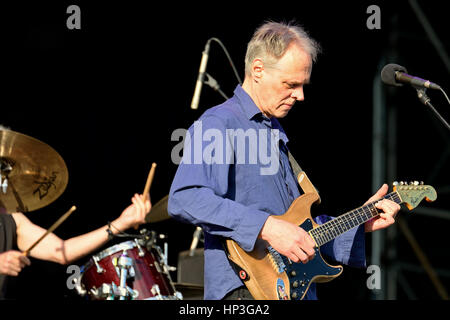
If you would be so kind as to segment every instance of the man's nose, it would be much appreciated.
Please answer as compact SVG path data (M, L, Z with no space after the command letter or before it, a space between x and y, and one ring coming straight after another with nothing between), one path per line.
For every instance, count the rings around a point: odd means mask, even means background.
M304 99L304 93L302 85L301 87L295 89L292 94L291 97L296 99L298 101L303 101Z

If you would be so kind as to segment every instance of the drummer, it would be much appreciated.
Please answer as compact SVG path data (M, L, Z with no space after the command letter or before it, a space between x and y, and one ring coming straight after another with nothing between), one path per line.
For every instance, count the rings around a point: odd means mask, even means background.
M109 236L108 229L113 235L144 223L145 223L145 217L149 212L151 208L151 203L149 193L144 201L143 195L136 194L131 198L132 203L122 212L120 216L110 223L110 226L106 225L90 232L65 240L61 239L52 232L42 240L30 253L30 257L62 264L68 264L81 258L92 252L107 243ZM7 294L7 284L8 276L18 276L21 270L26 266L30 266L30 260L22 252L26 250L47 231L33 223L22 213L16 213L8 214L3 211L0 215L0 299L9 298Z
M65 240L61 239L53 233L50 233L41 240L29 253L31 257L61 264L68 264L85 256L102 246L108 241L110 236L126 230L132 227L136 227L146 222L145 219L151 208L150 196L146 190L147 196L135 194L131 200L132 204L127 207L121 214L121 215L109 224L90 232ZM23 213L19 212L13 213L9 212L3 204L0 197L0 299L11 298L11 291L7 293L7 284L11 282L12 278L18 276L24 267L31 264L30 259L22 252L31 248L47 231L29 220ZM0 131L10 131L10 129L0 125Z

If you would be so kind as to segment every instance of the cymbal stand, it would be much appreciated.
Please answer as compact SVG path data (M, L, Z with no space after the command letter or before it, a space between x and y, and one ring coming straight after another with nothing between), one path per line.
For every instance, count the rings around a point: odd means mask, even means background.
M0 187L3 194L6 194L8 185L8 176L11 171L12 171L12 167L8 160L5 158L0 158Z
M28 211L26 206L25 206L11 181L9 181L9 174L12 172L15 162L7 158L3 157L0 157L0 186L1 192L6 195L8 187L11 189L14 196L16 200L18 207L15 209L18 211L24 212Z

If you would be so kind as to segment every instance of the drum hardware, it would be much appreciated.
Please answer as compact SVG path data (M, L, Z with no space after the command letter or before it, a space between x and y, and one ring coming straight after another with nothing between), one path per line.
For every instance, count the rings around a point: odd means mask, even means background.
M156 238L163 239L168 239L167 235L161 234L157 236L156 232L147 230L145 228L140 230L139 234L134 234L126 233L122 231L115 235L110 232L111 238L118 237L127 237L134 238L134 241L139 251L139 255L144 255L143 248L144 247L148 250L154 249L157 250L159 255L162 259L162 270L160 264L155 264L155 266L158 270L158 272L163 272L167 274L171 271L176 271L176 267L170 266L168 264L168 244L166 241L164 244L164 254L161 250L160 247L156 246Z
M162 272L166 273L168 276L170 271L176 271L177 269L178 268L169 265L168 262L168 245L166 241L164 244L164 254L161 250L160 247L155 247L159 255L162 259L162 266L163 268ZM162 239L167 238L167 236L161 234L160 237ZM160 267L159 263L156 267L159 268L161 268Z
M175 300L183 300L184 298L183 299L183 294L181 292L177 291L175 291L174 296Z
M164 244L164 253L163 258L164 264L165 266L169 267L168 262L168 245L166 241Z
M153 297L145 300L183 300L183 296L181 292L177 291L175 291L173 296L167 297L163 296L160 291L159 287L156 283L152 288L151 291L154 295L156 297Z
M136 290L134 290L127 286L128 293L131 298L132 299L134 300L138 298L139 294L140 293Z
M97 298L103 298L107 300L114 300L115 293L117 290L117 288L113 282L110 286L110 284L102 284L100 288L91 288L90 293Z
M117 274L120 279L121 276L121 271L123 267L119 265L119 260L123 258L114 257L112 260L112 263L115 268ZM127 280L128 278L132 278L135 276L135 272L133 267L132 265L127 269L129 269L127 273Z
M111 240L115 238L132 238L138 240L140 245L142 246L151 247L155 244L156 240L156 232L152 231L148 231L145 229L140 230L140 234L137 234L127 233L116 228L119 232L117 234L113 234L110 228L112 224L108 221L108 227L107 231L109 235Z
M0 183L3 195L4 194L6 194L8 185L7 180L8 179L4 179L3 183L1 183L1 174L0 176Z
M159 300L163 300L161 294L159 287L156 283L152 288L151 291L157 298L155 299Z
M83 297L86 296L86 292L87 293L85 289L82 289L84 288L80 285L75 285L76 292L77 292L79 296Z
M99 288L91 288L90 291L90 296L92 296L96 298L96 299L113 300L118 296L120 297L124 296L126 297L130 297L135 300L138 296L138 292L134 290L133 290L127 286L125 290L125 292L113 282L110 284L105 284L107 283L102 284ZM125 299L120 299L123 300Z
M135 242L139 252L139 256L142 257L145 255L145 254L140 244L139 245L139 241L138 239L134 239Z
M8 176L11 171L12 171L12 166L6 161L8 160L4 158L0 158L0 185L3 194L6 194L8 185Z
M164 254L161 250L160 247L156 246L156 238L159 238L160 240L167 239L167 235L163 234L156 235L156 232L152 231L148 231L147 229L141 229L139 239L135 239L138 246L145 246L150 251L152 247L157 250L163 261L162 262L163 268L162 272L169 273L169 271L176 271L176 267L168 266L168 243L166 242L163 244L164 248ZM160 271L160 264L155 265Z
M204 241L204 239L201 239L204 234L202 228L198 226L197 225L196 229L193 234L193 238L190 249L189 256L193 256L198 245L199 240L200 241Z
M85 296L87 292L86 291L83 287L82 287L79 276L73 279L73 280L75 287L75 288L77 292L80 296ZM80 271L82 272L81 269Z
M12 170L12 166L4 160L7 160L2 158L0 160L0 186L3 194L5 194L7 193L8 181L8 176L9 174ZM4 174L4 179L3 177ZM3 178L3 182L2 180Z
M142 247L146 247L148 251L149 250L154 246L156 242L156 232L152 231L148 231L146 228L140 230L140 235L137 235L135 238Z
M128 275L131 277L134 277L134 273L133 275L129 274L129 270L131 269L133 264L133 260L128 256L127 251L128 250L124 250L122 254L118 260L118 266L120 270L120 285L118 289L119 289L120 300L124 300L128 293L126 282Z
M99 259L98 257L94 255L92 258L93 261L97 269L97 273L104 273L105 271L106 270L102 268L98 263Z

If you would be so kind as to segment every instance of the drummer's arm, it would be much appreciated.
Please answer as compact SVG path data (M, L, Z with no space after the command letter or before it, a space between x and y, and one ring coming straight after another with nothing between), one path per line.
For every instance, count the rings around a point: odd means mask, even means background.
M78 259L91 252L108 242L107 225L98 229L82 235L65 240L61 239L53 233L48 234L45 238L32 249L30 253L31 257L43 260L50 261L62 264L67 264ZM17 245L21 251L28 250L47 230L31 222L27 217L20 213L14 213L13 216L17 225Z
M50 261L62 264L67 264L79 259L101 247L108 241L108 226L106 225L93 231L65 240L62 239L52 233L46 236L30 253L31 256L38 259ZM136 225L144 223L146 214L151 210L151 204L149 198L144 202L143 197L139 195L135 195L132 199L133 203L124 210L120 216L111 223L112 226L110 230L114 234L118 233ZM17 225L17 243L20 250L25 251L47 231L31 222L26 216L21 213L15 213L13 216Z

